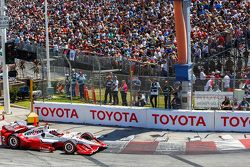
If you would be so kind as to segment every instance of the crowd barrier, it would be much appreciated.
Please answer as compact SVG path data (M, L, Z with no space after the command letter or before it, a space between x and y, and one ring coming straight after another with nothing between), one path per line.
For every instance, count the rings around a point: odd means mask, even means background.
M34 104L34 111L39 115L39 119L45 121L59 122L76 123L92 124L99 125L106 125L130 127L139 127L153 129L175 130L184 131L225 131L246 132L250 132L250 120L249 118L250 112L246 111L228 111L206 110L201 111L195 110L191 111L187 110L168 110L138 107L134 107L132 108L128 107L114 106L102 106L90 104L78 104L62 103L44 102L40 102L36 101Z
M195 108L205 109L214 108L219 108L219 107L222 103L224 101L225 97L227 97L232 100L234 95L233 96L233 92L221 92L203 91L195 91L194 94L194 104ZM239 99L242 100L242 99L243 98Z

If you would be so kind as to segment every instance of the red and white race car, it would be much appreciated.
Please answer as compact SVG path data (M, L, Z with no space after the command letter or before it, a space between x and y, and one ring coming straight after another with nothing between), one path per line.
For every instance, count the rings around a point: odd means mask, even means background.
M50 129L48 125L39 127L29 126L19 122L18 122L7 125L2 126L1 134L2 144L9 147L13 149L22 148L36 150L46 150L52 152L56 150L63 150L67 154L73 154L76 152L79 154L83 154L90 155L98 151L107 147L105 143L96 138L95 136L88 132L87 133L75 132L65 133L67 134L60 133L55 129Z

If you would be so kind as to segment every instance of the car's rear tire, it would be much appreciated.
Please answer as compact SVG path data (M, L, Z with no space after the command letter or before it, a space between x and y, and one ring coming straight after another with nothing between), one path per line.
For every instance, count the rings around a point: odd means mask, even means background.
M93 134L89 132L86 132L82 134L81 137L82 138L86 139L87 140L92 140L94 138Z
M63 149L66 154L74 154L76 150L76 146L75 142L71 141L73 140L69 140L65 142L64 145Z
M20 144L20 141L17 136L13 135L10 135L8 139L8 145L11 149L15 149L19 148Z

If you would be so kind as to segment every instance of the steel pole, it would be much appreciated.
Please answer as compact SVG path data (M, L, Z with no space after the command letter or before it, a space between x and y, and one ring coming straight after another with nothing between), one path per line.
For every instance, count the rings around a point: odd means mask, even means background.
M6 61L5 44L7 40L6 29L5 27L3 30L2 28L2 35L1 40L2 46L3 68L3 83L4 99L4 112L7 114L11 114L12 112L10 110L10 100L9 89L8 72L8 66L6 65ZM5 0L1 0L1 16L5 16Z
M46 51L47 67L47 76L48 86L50 89L51 85L51 79L50 66L50 62L49 47L49 41L48 26L48 14L47 9L48 3L47 5L47 0L45 0L45 22L46 38Z
M192 64L191 53L191 32L190 15L190 7L191 1L189 0L183 0L183 7L182 11L184 16L186 32L187 36L187 56L187 64L191 65ZM188 109L192 110L192 101L193 77L193 67L191 70L191 73L188 74L191 75L191 80L189 81L184 81L182 82L182 86L183 90L182 91L182 95L188 99L184 102L182 104L183 109Z
M101 89L102 85L100 84L102 84L101 79L101 71L100 60L98 57L98 63L99 77L99 92L100 104L101 107L102 103L102 98L101 95L102 97Z
M69 66L69 70L70 70L69 74L70 80L70 86L72 86L71 82L72 84L72 68L71 64L69 60L65 54L62 54L63 56L66 60ZM72 89L71 87L70 95L71 105L73 100L72 93Z

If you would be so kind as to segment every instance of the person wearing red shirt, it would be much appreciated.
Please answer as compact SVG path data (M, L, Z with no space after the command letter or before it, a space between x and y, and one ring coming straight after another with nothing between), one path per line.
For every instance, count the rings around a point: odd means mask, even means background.
M126 97L127 95L128 87L125 80L122 80L122 83L120 89L121 96L122 100L122 104L123 106L127 106L127 101Z

